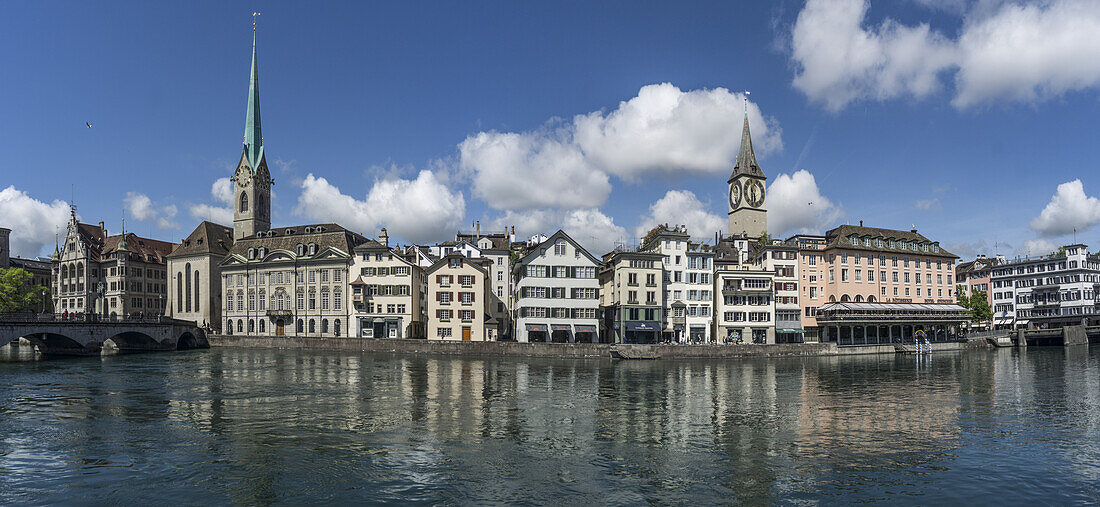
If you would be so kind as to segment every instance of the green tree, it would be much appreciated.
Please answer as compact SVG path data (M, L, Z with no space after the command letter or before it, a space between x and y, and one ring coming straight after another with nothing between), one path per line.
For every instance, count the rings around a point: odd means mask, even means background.
M955 290L957 302L960 306L969 310L970 308L970 298L967 294L966 286L957 283Z
M34 310L43 298L43 293L48 291L44 286L33 285L33 274L19 268L0 269L0 312L16 312Z
M988 301L986 291L974 290L969 299L969 308L973 321L978 322L992 320L993 315L992 310Z

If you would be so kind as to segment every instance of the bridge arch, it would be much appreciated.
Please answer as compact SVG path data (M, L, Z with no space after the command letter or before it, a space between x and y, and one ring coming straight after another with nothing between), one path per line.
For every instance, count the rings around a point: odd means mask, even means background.
M176 344L176 350L189 350L201 348L201 342L195 335L195 334L189 331L186 331L178 337Z
M111 337L106 341L111 341L121 352L141 351L150 351L165 350L166 346L154 338L143 332L130 330L122 332Z

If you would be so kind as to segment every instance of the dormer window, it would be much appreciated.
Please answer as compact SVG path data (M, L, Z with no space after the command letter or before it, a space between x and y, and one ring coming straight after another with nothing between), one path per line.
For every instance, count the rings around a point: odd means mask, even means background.
M870 237L864 237L863 239L863 243L865 247L870 247L871 245L871 241Z
M254 259L255 257L255 252L254 248L249 248L248 251L248 258L250 259Z
M309 255L315 255L316 253L316 244L314 243L310 243L309 246Z
M853 235L849 237L849 240L850 244L854 245L858 245L859 241L858 237L854 235Z
M462 266L462 259L458 258L453 258L449 260L449 267L454 268L461 268Z
M304 232L305 234L309 234L312 232L312 228L307 226L307 227L304 228Z
M319 226L315 228L314 231L319 233L325 231L325 229L323 226Z
M298 244L297 247L297 255L299 256L303 256L305 252L305 248L303 244Z
M289 235L291 235L295 233L294 229L289 229L289 228L284 231L284 234Z

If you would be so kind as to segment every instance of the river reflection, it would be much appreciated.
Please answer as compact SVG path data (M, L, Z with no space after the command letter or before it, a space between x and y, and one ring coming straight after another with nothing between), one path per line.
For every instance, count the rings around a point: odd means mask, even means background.
M1006 499L1011 502L1095 503L1100 497L1100 359L1098 348L975 351L919 357L884 356L722 361L635 361L466 358L226 349L182 353L39 361L25 351L3 348L0 357L0 503L229 502L245 504L327 502L520 503L719 503L882 501L921 504Z

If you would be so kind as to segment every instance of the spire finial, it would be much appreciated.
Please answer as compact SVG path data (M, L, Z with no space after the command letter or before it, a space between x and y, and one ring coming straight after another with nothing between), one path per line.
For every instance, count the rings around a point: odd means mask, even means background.
M259 12L253 12L252 15L253 19L252 26L255 33L256 29L257 23L256 21L256 17L262 14Z

